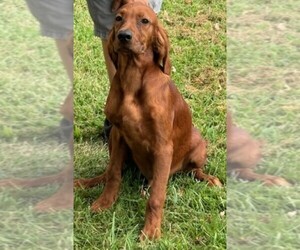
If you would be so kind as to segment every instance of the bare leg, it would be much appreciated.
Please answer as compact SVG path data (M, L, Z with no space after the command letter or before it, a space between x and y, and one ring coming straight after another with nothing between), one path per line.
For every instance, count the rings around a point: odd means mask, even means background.
M56 45L61 59L71 83L71 85L73 88L73 34L71 33L67 39L63 40L54 40L56 41ZM72 123L73 121L73 90L71 87L71 89L60 109L61 114L62 114L65 119Z
M71 83L73 83L73 35L71 32L68 38L64 40L60 39L55 40L57 48L63 64L66 70Z
M58 174L43 177L28 179L8 179L0 181L0 187L34 187L41 186L49 184L58 183L63 183L60 189L53 195L49 198L39 203L35 206L35 210L40 211L50 211L73 207L73 160L70 160L67 167ZM56 44L58 49L59 54L67 72L69 78L72 83L73 79L73 35L72 34L65 40L56 40ZM69 94L65 100L61 108L61 112L65 119L73 123L73 100L72 89ZM69 141L70 153L73 157L73 137L72 132Z
M47 212L65 209L73 209L73 130L72 127L69 140L69 147L71 159L68 165L62 173L64 174L64 182L57 192L50 197L38 203L34 208L37 212ZM56 40L57 48L63 64L66 70L72 86L73 88L73 35L71 32L67 39L63 40ZM73 122L73 93L72 88L61 107L60 111L64 118L72 124Z

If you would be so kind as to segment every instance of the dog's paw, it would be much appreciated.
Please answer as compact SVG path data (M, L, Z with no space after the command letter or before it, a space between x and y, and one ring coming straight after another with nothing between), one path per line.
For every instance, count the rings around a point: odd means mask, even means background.
M210 186L214 186L223 187L223 186L221 182L217 177L211 176L209 177L207 181L208 181L208 185Z
M159 239L161 236L161 232L160 228L154 227L149 227L145 226L143 230L141 232L140 237L140 241L151 240Z
M263 184L267 186L279 186L288 187L292 186L292 184L288 182L288 181L281 177L275 176L271 176L263 180Z
M82 188L82 189L86 188L86 186L85 179L75 179L73 183L74 188Z
M99 199L94 202L93 203L91 207L91 211L94 213L97 213L110 208L113 204L114 202L113 200L100 197Z

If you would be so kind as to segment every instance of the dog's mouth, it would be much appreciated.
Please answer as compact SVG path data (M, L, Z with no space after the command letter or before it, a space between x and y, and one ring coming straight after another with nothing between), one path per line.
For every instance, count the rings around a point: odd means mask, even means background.
M115 51L118 53L132 53L133 50L131 46L126 44L127 45L123 44L117 44L119 45L115 46Z
M121 42L117 41L116 41L114 46L115 52L120 53L128 53L139 54L143 54L146 50L146 46L143 44L137 43L139 44L133 44L132 42L126 43Z

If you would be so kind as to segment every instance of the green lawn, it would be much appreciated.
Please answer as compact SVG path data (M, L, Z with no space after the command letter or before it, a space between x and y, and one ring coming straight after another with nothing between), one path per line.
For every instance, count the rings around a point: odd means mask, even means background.
M228 178L227 195L228 204L227 219L227 240L229 249L298 249L300 240L300 216L299 181L300 143L299 139L300 129L299 123L300 119L300 90L298 86L300 81L299 44L299 33L300 27L298 11L300 7L299 1L292 0L282 1L247 1L230 1L228 5L228 100L235 119L238 124L249 131L256 137L264 141L263 152L264 158L258 167L258 172L279 175L296 184L291 188L268 188L256 183L241 183Z
M103 185L92 189L75 191L74 230L74 240L76 249L160 249L226 249L226 243L226 194L225 189L211 188L204 183L199 183L186 174L179 174L172 177L169 181L164 219L162 226L163 237L160 241L142 243L138 242L138 236L144 222L145 208L147 199L141 196L140 191L142 181L136 169L128 169L124 174L120 195L116 203L110 210L97 214L93 214L89 211L91 203L102 193ZM173 67L172 77L185 99L191 107L194 123L209 142L208 150L209 154L206 171L219 177L226 187L226 128L225 124L226 104L226 55L225 51L226 39L225 29L226 23L225 1L176 1L166 0L163 4L163 8L159 16L168 32L171 40L171 56ZM108 162L107 145L103 145L100 138L104 117L103 111L109 86L107 74L103 59L100 39L93 36L93 26L84 0L75 0L75 7L74 87L75 133L75 177L91 177L103 172Z

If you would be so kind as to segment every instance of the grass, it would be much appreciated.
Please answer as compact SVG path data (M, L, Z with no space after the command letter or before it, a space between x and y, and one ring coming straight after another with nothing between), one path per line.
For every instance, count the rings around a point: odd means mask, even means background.
M39 26L28 10L25 1L15 1L1 0L0 5L0 31L0 70L1 74L0 83L0 174L1 178L18 177L18 178L40 176L56 173L62 169L68 161L68 150L66 145L59 143L55 137L61 116L58 111L60 105L68 91L69 83L61 63L54 43L51 39L43 38L39 35ZM69 249L72 244L72 212L65 212L50 214L38 214L33 211L33 206L38 202L50 196L57 190L58 186L49 186L31 189L0 189L0 243L1 249Z
M227 244L230 249L299 249L299 213L300 209L299 196L299 154L300 144L298 139L300 130L299 123L299 102L300 92L298 87L299 77L299 23L298 16L299 2L291 0L285 1L255 1L230 1L228 5L228 75L229 79L228 90L228 99L236 121L240 126L248 130L256 137L264 141L263 153L264 158L258 168L258 172L278 175L284 177L295 184L292 188L267 188L257 183L241 183L229 178L227 193L228 206L227 221Z
M204 183L198 183L187 174L176 175L171 178L168 185L164 219L162 227L163 237L159 241L140 243L137 239L144 222L145 207L147 199L140 195L142 180L137 170L129 168L124 174L120 195L116 203L110 210L97 214L92 214L89 209L90 205L102 192L103 186L87 190L75 190L74 237L75 249L226 249L226 217L223 213L226 208L226 196L225 189L211 188ZM226 96L225 84L226 80L226 56L225 51L226 39L225 28L226 22L225 1L174 1L166 0L163 4L163 8L159 16L168 32L171 42L171 58L173 66L172 78L192 110L194 123L209 142L207 172L218 176L226 186L226 129L225 122L226 106L225 102ZM103 111L109 87L106 69L104 64L100 40L93 36L93 26L84 0L76 0L74 8L75 13L74 74L74 99L75 121L74 133L75 139L75 177L91 177L103 172L108 162L107 146L102 143L99 137L101 132L104 119Z

